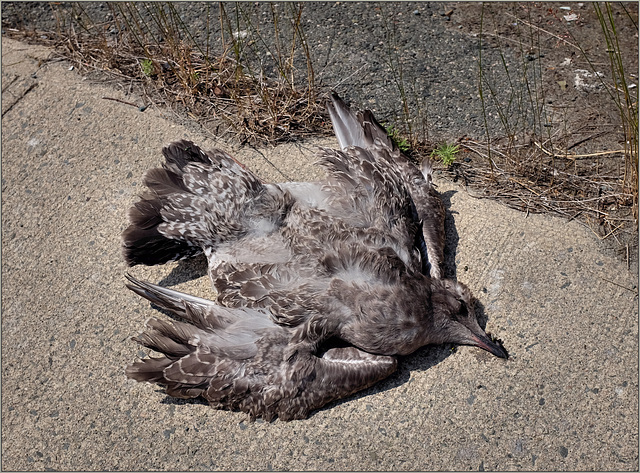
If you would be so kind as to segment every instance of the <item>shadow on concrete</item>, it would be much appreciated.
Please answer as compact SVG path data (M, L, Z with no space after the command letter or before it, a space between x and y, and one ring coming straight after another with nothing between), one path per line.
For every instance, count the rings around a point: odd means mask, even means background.
M444 277L454 279L456 279L457 271L455 259L459 240L459 236L455 226L455 222L452 214L457 212L451 210L451 198L458 192L454 190L450 190L440 194L445 210L445 237L444 260Z
M174 286L186 282L197 279L208 274L208 263L205 255L203 254L198 255L198 256L184 260L179 261L177 266L173 268L171 272L160 281L157 285L166 286Z

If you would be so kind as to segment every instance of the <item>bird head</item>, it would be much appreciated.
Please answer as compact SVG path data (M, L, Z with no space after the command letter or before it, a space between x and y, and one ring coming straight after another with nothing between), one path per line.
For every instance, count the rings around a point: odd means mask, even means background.
M499 343L495 341L479 326L475 312L475 299L468 288L461 283L446 279L432 280L433 331L438 339L436 343L450 343L475 346L487 351L500 358L508 358L508 353Z

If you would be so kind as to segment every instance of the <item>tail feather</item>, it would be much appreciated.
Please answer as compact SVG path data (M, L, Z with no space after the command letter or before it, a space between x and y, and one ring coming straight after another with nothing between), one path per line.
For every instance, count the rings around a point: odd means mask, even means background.
M153 192L154 196L162 198L178 193L190 192L190 190L185 184L182 173L178 174L170 170L159 168L155 168L147 171L143 179L143 183Z
M146 325L149 333L154 333L157 338L163 337L165 339L169 340L175 344L173 351L161 350L155 350L175 356L184 356L190 354L193 350L189 348L185 349L184 346L195 346L201 330L193 325L174 320L169 321L153 317L147 321Z
M173 397L181 399L194 399L199 397L203 395L206 391L205 387L182 386L178 385L172 385L167 387L166 394Z
M393 151L398 150L397 146L389 136L385 128L379 123L370 110L366 110L357 113L358 120L361 122L367 140L373 143L377 140L389 149Z
M339 98L337 94L331 93L331 102L327 102L327 107L334 130L334 133L342 150L346 149L350 146L357 146L366 148L367 144L365 140L364 131L354 112Z
M169 323L151 319L146 323L150 333L168 336L176 341L195 345L206 342L215 343L216 349L225 350L232 350L238 347L247 348L260 336L259 331L276 327L266 310L246 308L227 308L208 300L138 280L129 275L125 276L132 283L126 285L129 289L153 303L174 313L186 322L173 321Z
M149 190L129 210L130 225L123 233L123 252L126 262L131 266L139 264L153 265L192 257L202 252L204 248L216 248L223 242L238 239L251 230L253 211L273 211L273 221L282 217L276 214L284 205L283 192L273 185L268 190L258 178L227 154L220 150L205 152L189 141L182 140L171 144L162 149L165 159L163 167L150 170L146 174L143 181Z
M174 142L163 148L162 153L165 158L167 167L173 170L176 174L180 174L188 164L195 163L211 164L212 162L210 156L193 143L185 140L179 140L181 141Z
M176 360L166 357L159 358L147 358L137 361L130 365L125 369L125 373L128 378L141 382L145 382L162 383L164 378L163 373L164 369L172 364Z
M143 180L149 191L142 195L140 200L131 207L129 211L130 226L123 233L123 253L125 260L130 267L138 264L153 265L192 257L202 252L201 248L189 240L169 237L166 233L161 231L161 226L167 221L163 214L163 210L174 196L188 195L188 190L183 181L181 176L169 170L159 168L148 171Z
M148 171L143 180L149 191L142 195L141 199L132 206L129 212L130 225L123 233L123 251L126 262L131 266L138 264L153 265L195 256L202 252L201 248L188 240L169 237L166 233L161 231L161 225L167 221L163 214L163 210L171 201L173 197L188 194L189 190L183 181L182 176L166 169L159 168Z
M207 353L204 347L199 347L198 350L182 357L164 370L163 374L166 382L173 385L194 386L204 386L208 384L209 380L218 376L227 374L230 364L236 367L243 362L235 360L231 363L226 359L218 355Z
M202 298L166 288L144 281L139 280L129 274L124 275L131 284L126 284L127 288L144 298L157 305L163 308L174 312L183 318L190 321L200 328L205 329L217 328L199 320L192 320L190 315L186 308L189 307L194 310L198 310L193 306L200 306L204 308L216 306L214 302ZM186 307L185 302L192 305Z
M213 333L224 330L233 325L236 330L235 340L239 341L241 334L255 330L273 327L273 323L266 312L260 310L248 308L230 308L218 305L215 302L139 280L126 273L126 278L131 282L126 287L156 305L174 313L189 323L201 330Z
M202 253L201 249L192 245L185 241L169 239L163 236L157 229L157 225L150 228L143 228L132 225L124 231L122 236L123 242L123 255L127 265L134 266L139 264L148 265L155 265L190 258ZM147 217L150 220L154 217Z
M140 334L132 339L141 345L163 354L172 359L189 355L193 350L184 342L177 341L170 337L152 329L151 327L147 326L148 331Z
M129 211L129 218L132 224L142 230L148 230L162 223L161 208L161 201L157 199L147 197L142 199L134 204Z

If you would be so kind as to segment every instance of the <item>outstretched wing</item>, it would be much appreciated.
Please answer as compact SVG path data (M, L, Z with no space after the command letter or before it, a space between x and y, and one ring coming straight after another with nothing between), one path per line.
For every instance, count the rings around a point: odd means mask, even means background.
M329 348L324 351L297 351L294 358L287 356L291 345L291 330L274 324L264 312L247 308L237 309L222 307L210 301L128 277L129 288L146 299L179 315L185 322L152 318L147 321L146 330L133 340L162 354L160 358L144 358L127 367L126 374L131 378L165 385L167 394L179 398L195 398L200 396L208 400L213 407L245 411L253 418L261 416L269 420L277 416L284 420L305 418L311 410L317 409L330 402L366 388L395 371L397 362L394 357L373 355L351 347Z
M223 243L233 243L248 233L266 235L273 232L291 204L291 196L276 186L263 184L260 179L234 160L231 156L220 150L204 152L192 142L180 140L162 149L166 160L162 168L151 169L144 177L144 183L148 189L129 211L131 224L123 233L123 250L125 259L130 266L138 264L155 265L192 256L206 249L215 250Z
M369 110L354 112L334 92L327 106L337 139L343 150L353 146L376 151L389 167L399 172L414 204L415 219L422 224L422 241L418 241L417 245L421 250L431 276L439 279L442 275L443 254L445 241L444 226L445 211L441 200L432 183L432 166L429 158L424 158L420 170L401 152ZM380 153L379 149L385 149L388 153Z
M377 233L391 243L387 246L401 248L403 253L411 252L419 226L418 221L414 218L413 203L401 176L395 169L391 168L385 163L388 152L386 149L365 149L356 147L348 148L345 152L326 149L321 149L319 164L328 170L328 187L331 191L331 198L332 213L344 221L350 232Z

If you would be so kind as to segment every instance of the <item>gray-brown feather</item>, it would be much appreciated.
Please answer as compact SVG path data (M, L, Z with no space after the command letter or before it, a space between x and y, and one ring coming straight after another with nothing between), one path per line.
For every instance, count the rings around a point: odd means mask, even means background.
M130 378L166 385L168 395L181 398L205 397L213 407L244 411L253 418L260 417L270 420L277 416L285 420L304 418L313 410L333 401L370 386L395 371L397 362L393 357L373 355L353 347L331 348L325 351L299 351L293 360L286 354L294 330L273 323L266 312L249 309L227 309L212 303L201 310L195 318L187 308L190 296L181 297L175 292L129 277L132 286L138 287L138 293L153 301L163 301L163 308L173 308L176 314L187 318L186 322L168 321L152 318L147 321L146 330L133 340L164 355L160 358L144 358L127 367L126 373Z
M151 169L145 176L144 183L149 189L131 209L129 215L130 225L123 234L123 250L126 262L132 266L138 264L154 265L193 256L207 249L214 251L223 243L231 243L239 240L248 234L262 232L278 225L286 213L292 199L290 195L276 186L262 184L258 178L221 150L215 150L205 153L190 141L178 141L162 149L166 160L162 168Z
M350 109L337 95L333 94L327 106L329 111L336 136L342 149L355 146L367 149L385 149L389 157L386 161L390 169L396 169L402 177L415 207L416 219L422 223L423 236L425 247L421 249L427 253L430 269L430 277L443 278L443 257L445 240L444 225L445 210L441 200L432 183L432 165L429 158L424 158L420 170L402 153L389 137L386 131L377 121L370 110L355 112Z
M130 378L164 384L169 395L188 398L202 396L216 407L241 410L255 417L291 419L305 417L311 410L373 384L396 370L396 355L406 355L427 344L449 342L473 344L483 332L476 324L471 293L462 284L441 278L444 241L444 207L431 182L431 163L425 160L420 170L399 151L369 111L354 113L337 97L333 97L329 109L342 150L321 149L318 162L328 173L323 182L265 184L220 149L205 153L192 143L181 140L164 148L164 167L150 171L144 180L149 190L130 211L131 226L123 233L125 258L129 264L156 264L204 251L209 259L209 274L219 295L216 303L130 278L129 289L181 317L184 322L151 319L135 341L164 355L142 360L126 369ZM331 347L334 340L348 346Z

